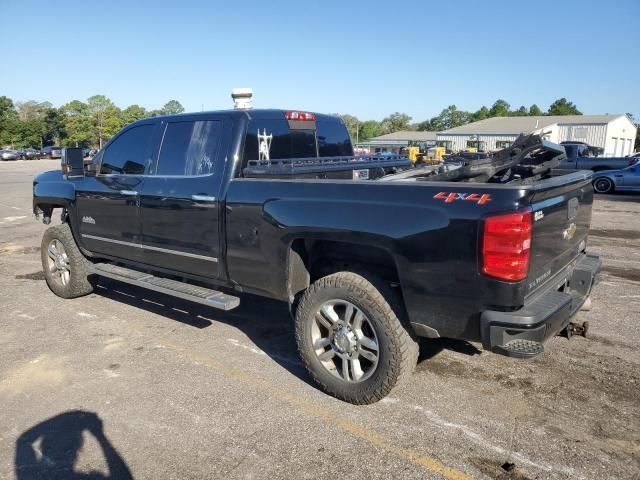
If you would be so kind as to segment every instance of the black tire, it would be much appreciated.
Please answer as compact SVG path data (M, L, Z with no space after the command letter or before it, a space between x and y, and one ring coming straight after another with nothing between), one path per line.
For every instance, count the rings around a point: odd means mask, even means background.
M613 192L614 188L613 183L609 178L605 177L596 178L593 182L593 188L596 193L605 194Z
M83 296L92 292L94 288L91 277L88 273L89 262L79 250L69 227L66 223L48 228L44 233L41 245L41 259L46 282L51 291L58 296L67 299ZM64 252L65 261L56 262L53 257L60 258L50 250L51 245L58 246L54 249L56 253ZM59 269L58 264L66 264L68 273L64 281L61 271L65 271L64 267Z
M404 309L397 300L397 296L388 285L375 277L348 272L338 272L320 279L310 286L303 295L298 306L295 319L296 339L300 355L305 366L316 383L326 392L340 399L353 404L371 404L380 400L390 393L392 389L410 376L416 365L419 351L419 347L414 334L404 315ZM377 363L370 369L370 373L360 381L356 380L347 381L329 370L320 360L313 342L313 326L320 309L327 302L344 301L350 303L363 313L369 326L373 329L378 345ZM334 348L328 345L329 350Z

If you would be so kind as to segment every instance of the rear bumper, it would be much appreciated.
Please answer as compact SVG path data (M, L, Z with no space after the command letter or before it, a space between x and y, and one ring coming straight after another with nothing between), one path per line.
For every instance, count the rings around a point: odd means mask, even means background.
M537 353L514 352L505 347L508 343L518 340L541 343L556 335L566 327L574 315L582 306L590 294L593 286L597 281L602 263L599 256L591 254L581 254L572 271L567 285L562 292L557 290L557 284L553 284L550 288L536 295L533 299L527 300L521 309L514 311L506 312L491 310L487 310L482 313L480 321L482 342L485 349L501 354L522 358L533 356Z

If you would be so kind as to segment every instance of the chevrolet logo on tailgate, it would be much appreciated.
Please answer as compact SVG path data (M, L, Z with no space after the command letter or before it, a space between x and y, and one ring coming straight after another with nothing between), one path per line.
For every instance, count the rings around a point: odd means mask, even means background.
M573 238L577 229L577 228L575 223L571 223L563 232L563 237L565 240L569 240Z

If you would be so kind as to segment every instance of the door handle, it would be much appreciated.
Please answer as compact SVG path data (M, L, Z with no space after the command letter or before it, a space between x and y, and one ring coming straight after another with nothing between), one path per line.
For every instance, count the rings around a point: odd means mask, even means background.
M197 194L191 196L192 200L196 202L207 202L211 203L216 201L216 197L204 195L197 195Z
M130 196L137 196L138 194L138 192L133 190L122 190L119 192L123 195Z

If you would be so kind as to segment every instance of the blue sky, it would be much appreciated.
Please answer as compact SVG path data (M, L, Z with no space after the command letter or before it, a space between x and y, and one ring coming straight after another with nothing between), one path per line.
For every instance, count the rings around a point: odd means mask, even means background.
M149 109L161 107L168 99L178 99L188 111L228 108L232 105L229 94L232 87L247 86L254 88L256 107L300 108L322 112L352 113L363 119L379 119L394 111L407 112L417 122L437 114L450 104L473 111L502 97L514 107L535 103L545 110L554 99L565 96L586 113L640 113L640 44L640 1L454 1L290 1L269 0L253 1L64 1L0 0L0 18L4 19L0 44L0 94L16 100L50 100L56 107L74 99L84 100L95 93L105 94L123 108L135 102Z

